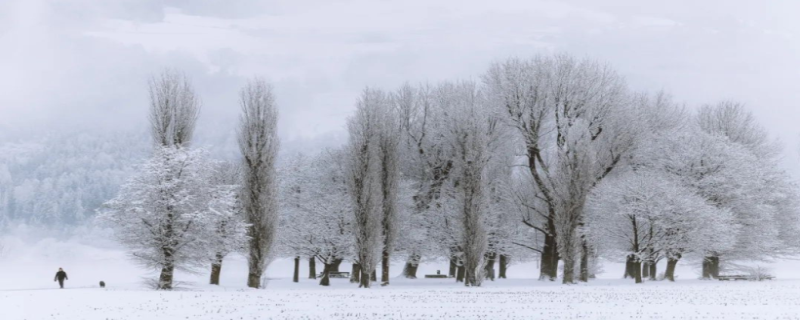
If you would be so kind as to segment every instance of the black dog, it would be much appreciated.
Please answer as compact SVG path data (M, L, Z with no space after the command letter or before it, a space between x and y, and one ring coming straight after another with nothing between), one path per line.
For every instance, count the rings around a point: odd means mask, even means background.
M99 284L101 288L105 288L105 283L104 281L100 281Z

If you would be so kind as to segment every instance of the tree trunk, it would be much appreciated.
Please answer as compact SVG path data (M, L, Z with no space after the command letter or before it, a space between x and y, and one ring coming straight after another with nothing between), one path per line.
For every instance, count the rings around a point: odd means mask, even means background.
M635 256L631 254L626 257L626 261L624 277L625 279L630 278L635 278L635 273L634 268L635 268L634 264Z
M668 258L666 271L665 272L665 279L669 280L669 281L673 282L675 281L674 274L679 258Z
M575 272L574 268L575 266L574 255L571 256L566 254L563 260L563 275L562 284L575 284L574 278ZM571 251L573 250L568 250Z
M159 290L169 290L173 289L173 281L174 271L175 265L173 252L171 248L163 248L164 258L165 263L163 264L161 272L159 278L159 282L157 288Z
M459 282L464 282L465 274L465 267L462 265L457 267L456 281Z
M251 248L250 256L248 260L248 266L249 270L248 273L247 286L251 288L261 288L261 280L263 272L261 264L261 259L259 251Z
M381 277L381 285L384 286L389 284L390 280L389 281L390 267L390 255L385 246L383 252L381 270L382 270Z
M581 249L580 264L579 269L580 267L579 282L588 282L589 278L589 250L587 242L584 236L582 236L581 243Z
M549 235L545 234L544 244L540 258L540 273L539 280L547 280L554 281L557 279L558 269L558 263L559 259L555 234L556 230L552 219L550 219L546 225Z
M719 275L719 257L711 255L713 256L707 256L703 259L702 266L702 279L718 279Z
M478 276L475 268L470 268L462 267L464 270L464 282L465 286L477 286L478 282L477 283L477 278Z
M222 265L223 260L223 256L221 253L217 253L216 258L214 262L212 262L210 280L210 284L215 285L219 285L219 282Z
M507 278L506 274L508 266L509 260L508 256L501 254L499 260L499 273L498 278L502 279L506 279Z
M294 260L294 264L293 281L294 282L296 283L299 282L299 275L300 257L298 256L296 256Z
M377 274L376 270L373 270L370 274L370 281L377 281Z
M657 263L654 261L652 261L649 265L649 279L654 281L657 280Z
M711 258L711 262L710 266L711 270L711 276L714 280L719 278L720 266L720 262L719 257L715 256Z
M211 267L210 284L213 285L219 285L219 281L221 268L221 264L213 263L212 263Z
M485 254L486 264L484 268L485 272L485 278L490 280L493 281L495 280L495 268L494 268L496 257L496 253L492 252L491 253L487 253Z
M316 271L316 258L317 257L313 256L309 258L309 279L315 279L317 278Z
M640 259L635 259L634 263L633 263L635 283L640 284L638 283L643 283L642 276L642 263Z
M643 263L642 264L642 271L641 271L643 279L644 278L648 278L650 275L650 266L652 262L646 261Z
M416 273L417 273L418 265L412 264L413 263L407 261L405 265L402 273L405 278L411 279L415 279L417 278Z
M361 270L360 275L359 288L370 288L371 283L370 279L374 274L374 272L368 272L368 270Z
M361 279L360 274L361 269L359 264L353 263L352 265L352 269L350 282L353 283L360 283Z
M332 263L330 264L329 268L329 272L340 272L340 266L343 261L343 259L334 259Z
M320 284L322 286L329 286L330 284L329 273L332 266L332 265L325 263L323 269L323 273L321 277Z
M455 259L451 257L450 260L449 270L448 275L450 278L455 278L457 274L457 263Z
M171 290L172 288L173 280L174 266L163 266L159 278L158 290Z
M418 267L419 261L419 255L413 254L411 254L408 258L404 267L403 271L403 275L405 278L412 279L416 279L417 277L416 275Z
M715 256L708 256L703 259L703 278L708 279L719 279L719 257Z
M258 274L253 272L249 272L248 275L248 279L247 283L248 287L253 288L260 288L261 283L260 282L261 278L261 274Z

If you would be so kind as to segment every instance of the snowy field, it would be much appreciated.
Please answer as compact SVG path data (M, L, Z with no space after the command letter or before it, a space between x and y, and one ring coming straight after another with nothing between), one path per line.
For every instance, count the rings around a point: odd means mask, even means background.
M86 288L7 291L0 292L0 309L3 314L2 319L319 319L800 319L800 281L777 281L765 283L722 283L715 281L689 281L678 284L659 283L636 286L616 280L600 280L588 286L552 286L529 280L514 280L498 281L479 289L465 289L448 281L418 280L425 283L422 288L410 287L410 280L397 283L391 288L355 289L343 280L335 281L333 288L320 288L309 280L298 284L282 279L273 281L269 290L222 288L213 289L204 287L172 292L159 292L125 289L90 289Z
M5 255L0 261L0 320L31 319L60 319L64 320L91 319L347 319L800 319L800 280L793 280L797 262L782 263L776 271L780 279L766 282L727 282L694 280L697 270L688 265L679 266L677 283L652 282L641 285L618 279L621 272L619 265L608 263L602 278L587 285L564 286L525 278L538 273L533 264L512 265L508 279L486 282L484 287L467 289L449 279L394 279L390 287L377 286L369 290L357 289L345 279L333 279L331 288L320 287L315 280L302 279L300 283L291 282L291 261L280 259L270 266L268 290L245 289L246 266L240 257L234 257L224 264L221 287L205 285L207 274L177 274L183 288L172 292L158 292L145 288L142 279L155 275L130 262L121 251L90 239L68 242L41 240L32 246L6 239ZM52 280L57 267L62 267L70 274L66 290L59 290ZM444 270L444 263L426 263L418 274L434 273L437 268ZM102 279L108 283L107 289L99 289L97 283ZM305 263L300 275L308 276ZM394 265L395 274L400 271L401 265Z

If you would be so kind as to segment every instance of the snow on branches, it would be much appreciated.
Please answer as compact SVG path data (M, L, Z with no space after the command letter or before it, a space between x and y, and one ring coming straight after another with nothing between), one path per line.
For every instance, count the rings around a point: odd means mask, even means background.
M298 255L317 259L324 264L322 284L328 286L327 275L328 271L343 260L353 258L353 220L351 205L341 161L342 157L342 150L325 150L312 157L298 155L292 156L282 165L279 173L281 194L280 198L281 210L280 228L284 231L280 235L281 250L287 255Z
M230 184L215 184L218 167L216 163L208 159L204 151L181 148L164 147L156 149L153 156L145 162L140 171L125 184L117 196L105 204L100 216L101 221L115 230L115 237L130 250L132 256L144 266L162 270L158 289L172 289L173 270L178 269L191 270L212 261L218 253L231 250L243 237L243 224L237 220L234 193ZM221 234L219 229L221 221L230 221ZM224 233L228 238L220 238Z

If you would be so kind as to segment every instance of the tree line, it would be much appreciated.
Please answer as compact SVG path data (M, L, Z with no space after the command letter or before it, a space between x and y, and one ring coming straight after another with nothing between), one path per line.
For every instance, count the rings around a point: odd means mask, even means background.
M0 228L7 228L19 224L37 227L45 227L54 232L63 232L90 222L95 216L94 211L119 191L119 186L135 171L134 167L141 162L147 150L147 144L142 142L143 136L137 133L120 133L93 134L77 130L70 132L47 133L38 135L28 133L0 142Z
M218 162L190 145L200 102L185 76L171 70L150 82L150 120L154 149L152 157L104 208L99 218L116 229L118 237L143 264L162 270L158 289L171 289L174 269L212 265L211 283L218 283L222 261L229 252L242 251L249 261L248 287L263 287L263 270L276 257L294 257L296 282L301 259L309 261L309 278L317 278L316 263L322 263L320 285L330 285L330 273L339 271L344 261L352 262L350 281L368 289L374 281L389 286L392 260L406 261L401 276L416 279L418 265L424 261L449 261L448 275L468 286L480 286L485 279L504 278L511 263L538 259L540 281L587 282L600 272L602 259L626 261L625 275L640 283L657 279L657 263L667 261L663 277L674 282L677 263L683 259L702 265L703 278L716 278L725 265L776 258L797 253L798 210L796 185L778 166L780 148L741 103L724 101L691 111L666 93L634 92L608 64L558 53L496 62L477 80L461 80L419 85L406 84L393 90L364 88L346 125L350 140L344 146L278 159L277 110L271 87L262 80L253 80L240 93L241 116L238 133L241 156L237 163Z

